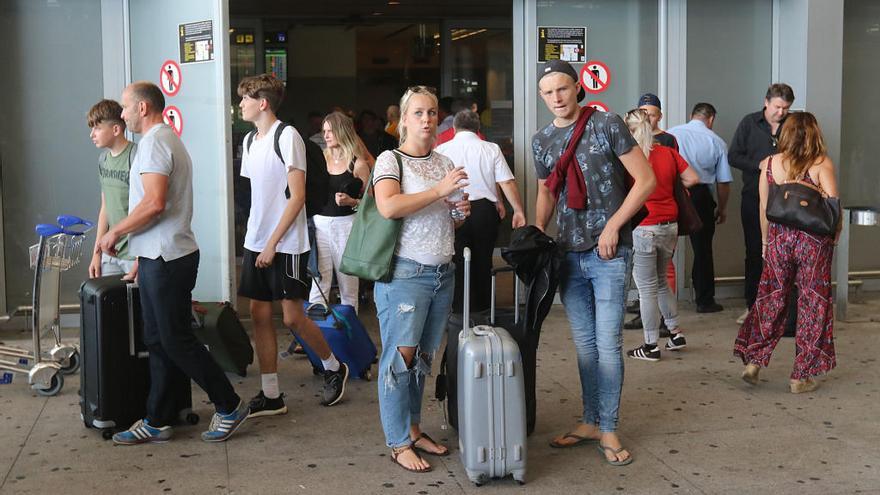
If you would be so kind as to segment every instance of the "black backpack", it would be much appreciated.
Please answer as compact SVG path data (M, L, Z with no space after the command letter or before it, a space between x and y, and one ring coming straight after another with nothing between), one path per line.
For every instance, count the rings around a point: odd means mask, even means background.
M303 139L306 153L306 190L305 207L307 216L310 217L320 211L327 198L329 176L323 152L320 147L309 139ZM293 126L282 121L276 128L274 135L274 150L279 159L284 162L280 147L280 139L285 128ZM245 137L245 148L249 151L255 136L255 131L251 131ZM290 198L289 186L285 191L285 198Z

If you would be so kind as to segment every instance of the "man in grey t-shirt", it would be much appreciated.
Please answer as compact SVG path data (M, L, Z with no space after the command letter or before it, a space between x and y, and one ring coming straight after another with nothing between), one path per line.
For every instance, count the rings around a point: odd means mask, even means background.
M143 318L143 339L149 351L151 385L147 401L147 416L128 429L113 436L114 443L126 445L168 441L172 435L172 424L179 413L181 392L189 393L189 379L193 380L206 391L217 410L208 430L202 434L203 440L211 442L225 441L248 416L248 406L235 392L229 380L194 334L190 324L192 290L196 281L199 253L191 227L193 194L191 159L179 137L163 121L164 97L158 87L148 82L136 82L126 88L122 96L122 117L132 132L143 134L130 174L129 215L108 230L98 243L98 249L113 255L118 238L129 233L129 252L137 257L139 292Z
M582 422L569 432L552 440L551 447L569 447L590 439L598 440L607 462L616 466L632 463L632 455L623 448L616 433L620 398L623 380L622 327L632 242L630 221L654 189L655 179L650 165L619 116L598 111L589 116L571 162L560 159L577 129L582 110L578 105L585 90L578 88L578 75L568 62L553 60L544 65L539 76L539 93L554 117L554 121L534 135L532 142L538 185L535 225L543 231L555 208L558 229L557 242L564 255L560 268L560 293L570 324L578 358L584 408ZM627 172L633 179L633 187L627 188Z

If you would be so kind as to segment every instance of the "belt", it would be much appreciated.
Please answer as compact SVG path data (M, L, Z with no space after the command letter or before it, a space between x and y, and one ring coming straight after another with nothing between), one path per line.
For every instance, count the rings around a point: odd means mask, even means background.
M677 220L667 220L669 221L664 221L658 222L654 225L667 225L672 224L677 222Z

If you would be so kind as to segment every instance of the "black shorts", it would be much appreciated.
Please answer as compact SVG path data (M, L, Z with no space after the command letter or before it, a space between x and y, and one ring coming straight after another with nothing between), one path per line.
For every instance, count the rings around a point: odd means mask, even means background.
M311 289L311 279L308 275L307 266L310 252L295 255L283 253L276 253L272 265L265 268L256 268L255 262L259 254L244 248L243 264L238 292L239 296L261 301L270 301L286 299L293 300L307 300Z

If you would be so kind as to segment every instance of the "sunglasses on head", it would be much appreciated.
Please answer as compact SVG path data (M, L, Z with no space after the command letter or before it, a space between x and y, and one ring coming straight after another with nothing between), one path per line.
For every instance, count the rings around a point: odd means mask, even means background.
M428 93L436 96L436 88L429 86L419 85L415 85L417 86L412 86L407 89L407 93Z
M632 116L637 114L638 113L639 113L646 117L649 117L647 110L640 108L636 108L638 109L634 109L627 112L626 117Z

